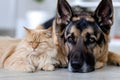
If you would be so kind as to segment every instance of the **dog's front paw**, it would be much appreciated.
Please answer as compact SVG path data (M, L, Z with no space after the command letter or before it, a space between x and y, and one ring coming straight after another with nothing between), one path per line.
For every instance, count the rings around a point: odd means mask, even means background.
M63 68L67 67L68 61L67 57L65 56L60 56L56 59L58 60L60 64L59 63L59 67L63 67Z
M61 64L61 67L67 67L68 62L67 58L62 59L60 60Z
M102 62L96 62L95 67L95 69L99 69L103 67L104 67L105 64Z
M42 70L47 71L54 71L55 69L56 68L52 65L48 64L49 65L44 65L42 68Z

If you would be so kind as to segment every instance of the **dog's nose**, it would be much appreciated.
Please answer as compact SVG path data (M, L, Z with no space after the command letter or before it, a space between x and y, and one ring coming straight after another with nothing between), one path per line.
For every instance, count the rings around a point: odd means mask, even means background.
M71 66L75 69L80 69L82 67L82 63L81 65L80 61L79 61L73 60L75 61L71 61Z
M79 61L71 61L72 64L79 64Z
M69 71L81 73L85 73L94 71L95 70L94 66L90 66L85 63L80 63L80 61L74 61L76 60L70 62L72 63L69 64L72 64L67 67L69 67ZM70 70L70 68L71 68L71 69Z

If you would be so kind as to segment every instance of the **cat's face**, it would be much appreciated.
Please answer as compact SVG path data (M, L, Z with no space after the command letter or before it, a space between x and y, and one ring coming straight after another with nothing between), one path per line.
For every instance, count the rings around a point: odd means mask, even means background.
M51 30L49 29L46 30L42 29L31 29L25 28L26 33L25 42L27 46L27 50L28 50L32 53L30 54L38 55L44 53L50 46L52 37L51 34Z

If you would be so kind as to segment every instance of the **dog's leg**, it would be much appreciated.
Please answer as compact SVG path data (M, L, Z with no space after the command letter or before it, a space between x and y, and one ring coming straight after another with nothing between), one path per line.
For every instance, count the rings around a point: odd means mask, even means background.
M108 63L111 64L115 65L120 66L120 55L109 51L108 56Z
M99 69L105 66L107 62L108 58L107 55L108 57L108 52L105 52L107 53L103 55L96 60L95 69Z
M57 55L57 59L60 63L61 64L57 66L62 67L67 67L68 60L66 55L64 55L64 52L63 54L62 49L58 46L57 45L58 54Z
M98 62L100 61L96 62L95 67L95 69L99 69L103 67L104 67L105 64L102 62Z
M60 64L56 66L61 67L67 67L68 60L66 55L64 54L63 50L60 46L59 44L61 44L58 42L58 38L59 36L57 32L56 33L56 28L55 21L54 19L53 23L52 36L54 43L56 47L58 53L56 57L56 58L59 62Z

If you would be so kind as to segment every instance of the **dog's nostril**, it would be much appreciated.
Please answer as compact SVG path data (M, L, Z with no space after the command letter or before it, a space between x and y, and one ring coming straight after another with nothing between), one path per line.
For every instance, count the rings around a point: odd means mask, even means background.
M71 61L71 65L73 68L74 69L80 69L82 65L79 61Z
M75 64L79 64L81 62L77 61L73 61L70 63Z

